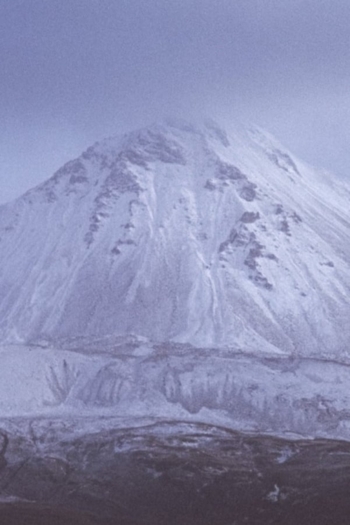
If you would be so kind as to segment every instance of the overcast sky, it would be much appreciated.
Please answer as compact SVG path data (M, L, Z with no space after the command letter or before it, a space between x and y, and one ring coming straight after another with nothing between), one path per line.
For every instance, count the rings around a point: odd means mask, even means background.
M167 115L188 116L206 115L220 121L239 117L256 123L267 129L300 157L316 165L325 167L342 176L350 175L350 0L0 0L0 112L1 120L0 145L0 203L8 200L48 177L66 161L80 154L82 150L98 139L153 122Z

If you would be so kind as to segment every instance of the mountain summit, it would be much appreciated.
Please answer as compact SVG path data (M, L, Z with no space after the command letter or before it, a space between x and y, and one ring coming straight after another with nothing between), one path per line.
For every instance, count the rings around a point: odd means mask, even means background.
M155 342L187 343L199 347L232 348L250 352L269 352L304 356L345 355L349 347L350 283L350 186L307 166L289 153L272 137L256 128L236 128L227 133L212 121L198 127L181 121L171 121L96 143L75 160L67 163L48 180L12 203L0 207L0 337L3 342L30 342L44 339L65 340L75 337L133 336Z

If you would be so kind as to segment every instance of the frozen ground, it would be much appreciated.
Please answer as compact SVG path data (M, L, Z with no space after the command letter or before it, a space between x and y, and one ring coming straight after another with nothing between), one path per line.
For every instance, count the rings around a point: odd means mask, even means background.
M230 428L284 436L323 437L350 439L350 364L321 359L273 355L249 354L231 350L200 349L182 345L138 343L136 339L103 346L101 341L83 352L78 347L67 350L62 348L7 345L0 350L0 415L7 418L18 417L70 418L87 421L97 430L99 418L108 418L113 426L125 426L143 420L178 420L221 425ZM94 427L93 418L97 420Z
M349 489L350 446L347 442L318 440L288 440L239 433L210 425L183 423L177 421L147 424L119 429L109 427L97 432L75 434L69 431L69 426L62 421L40 422L22 421L8 423L8 428L0 430L0 523L20 525L53 523L59 525L77 524L112 525L248 525L330 525L347 525L350 506L348 495Z

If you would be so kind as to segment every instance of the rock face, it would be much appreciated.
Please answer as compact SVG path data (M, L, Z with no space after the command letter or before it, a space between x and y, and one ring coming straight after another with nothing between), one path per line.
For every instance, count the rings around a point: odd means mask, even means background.
M304 165L289 154L272 138L256 129L234 129L227 134L212 122L197 128L181 121L153 126L116 139L108 139L91 147L77 159L67 164L50 179L10 204L0 207L0 337L3 342L71 339L76 336L140 336L156 342L176 342L211 348L237 348L244 352L269 352L307 356L327 357L347 354L349 339L350 238L349 187Z

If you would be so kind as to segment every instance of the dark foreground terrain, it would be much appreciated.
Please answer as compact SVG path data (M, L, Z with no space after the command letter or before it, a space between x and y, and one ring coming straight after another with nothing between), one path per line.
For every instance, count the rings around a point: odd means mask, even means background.
M106 430L93 434L67 435L58 442L55 438L57 430L52 423L45 425L30 424L26 430L13 427L1 431L0 476L0 495L4 502L0 504L0 524L13 525L214 525L344 525L350 524L350 443L326 440L284 440L272 437L246 435L211 426L198 424L166 423L128 429Z

